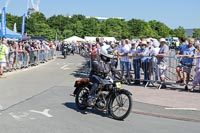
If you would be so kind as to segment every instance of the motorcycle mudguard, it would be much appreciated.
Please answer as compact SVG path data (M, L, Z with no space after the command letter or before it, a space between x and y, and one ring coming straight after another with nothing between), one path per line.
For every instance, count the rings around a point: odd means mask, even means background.
M133 94L129 91L124 89L120 89L119 92L123 92L128 95L132 95Z
M73 93L75 96L80 88L78 87L76 87Z
M73 93L75 96L76 94L80 88L86 87L90 88L90 86L89 79L87 78L82 78L84 79L80 79L76 81L74 85L75 89Z
M80 79L76 81L75 82L74 87L79 87L85 85L87 85L89 83L89 79L87 78L83 78L81 79Z

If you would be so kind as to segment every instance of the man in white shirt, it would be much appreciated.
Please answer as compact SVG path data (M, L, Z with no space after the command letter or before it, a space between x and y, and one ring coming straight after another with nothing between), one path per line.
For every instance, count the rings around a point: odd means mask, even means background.
M122 39L121 44L118 49L118 53L120 57L120 68L122 72L122 77L124 76L124 72L126 69L127 77L128 78L130 78L130 64L128 54L130 51L130 47L128 45L128 41L124 40L123 41Z

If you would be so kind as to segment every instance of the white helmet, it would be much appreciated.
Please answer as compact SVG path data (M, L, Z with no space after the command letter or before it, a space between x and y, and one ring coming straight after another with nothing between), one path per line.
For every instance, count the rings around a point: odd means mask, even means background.
M105 45L103 45L100 49L100 54L109 58L113 58L113 55L108 52L111 52L110 47L109 47Z

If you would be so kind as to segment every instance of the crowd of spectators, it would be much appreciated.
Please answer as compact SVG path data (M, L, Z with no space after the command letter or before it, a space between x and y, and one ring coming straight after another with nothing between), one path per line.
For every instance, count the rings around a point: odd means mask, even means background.
M63 46L67 44L68 50L68 54L79 54L85 57L89 57L91 61L87 64L90 66L90 62L98 58L100 47L106 44L108 51L113 53L115 57L111 60L116 69L119 69L121 73L123 78L122 80L126 79L127 83L133 81L135 85L139 85L143 82L143 85L147 85L151 80L161 82L161 88L166 88L165 81L166 83L166 72L169 67L169 61L171 60L178 59L178 63L177 66L173 66L177 74L177 81L175 81L176 84L185 83L185 90L188 90L188 84L191 78L190 75L193 66L195 66L195 72L199 73L200 69L199 58L199 46L197 51L194 46L195 39L191 38L188 41L181 39L180 44L174 51L175 55L173 58L169 53L171 53L169 47L165 38L160 38L159 40L151 38L147 38L131 40L122 40L118 42L110 42L104 41L104 38L96 38L96 42L57 42L57 43L35 40L37 41L4 41L6 40L0 42L0 75L2 77L4 70L11 71L17 68L21 69L29 67L31 65L36 65L39 63L48 61L48 59L53 57L56 49L63 52ZM199 85L200 81L197 74L193 82L194 86ZM194 60L196 60L196 64L194 65ZM190 89L190 90L194 90L194 87Z
M176 60L176 65L178 65L173 67L177 74L177 81L174 81L175 84L185 84L185 90L190 90L188 87L188 83L189 83L192 67L195 66L195 72L199 72L199 65L194 65L194 59L196 62L199 60L199 56L195 56L198 50L195 49L194 44L195 40L193 38L189 38L188 41L182 39L180 45L174 50L175 56L169 55L171 52L165 38L160 38L159 40L151 38L140 39L129 41L131 40L122 40L119 42L107 42L102 39L104 38L97 38L96 42L88 43L90 42L82 43L74 43L75 47L75 51L80 54L85 52L90 53L91 61L98 57L98 53L101 46L106 45L112 48L112 53L116 56L112 60L112 64L118 69L120 70L124 78L128 81L133 80L135 85L139 85L143 82L143 85L147 85L151 80L156 81L161 81L161 88L165 88L167 87L165 83L166 81L166 72L170 66L169 65L170 60ZM200 83L200 81L197 82L194 78L195 86ZM135 73L131 73L132 70Z
M49 42L36 40L20 41L22 40L14 41L2 40L4 41L0 41L0 77L6 77L2 74L5 72L10 72L14 70L19 69L27 68L30 66L39 65L37 64L42 63L47 62L47 61L55 56L56 44L52 42Z

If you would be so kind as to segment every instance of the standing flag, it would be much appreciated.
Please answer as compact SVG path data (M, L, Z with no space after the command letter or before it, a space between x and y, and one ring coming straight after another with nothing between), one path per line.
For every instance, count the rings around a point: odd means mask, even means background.
M22 26L21 33L23 37L25 30L25 19L26 15L24 14L22 18Z
M2 31L1 28L0 29L0 37L2 35ZM2 24L1 25L1 20L0 22L0 28L1 26Z
M13 31L17 33L17 30L16 23L14 23L13 30Z
M1 33L3 37L6 35L6 9L4 6L2 10L1 24Z

